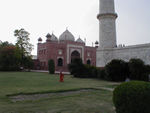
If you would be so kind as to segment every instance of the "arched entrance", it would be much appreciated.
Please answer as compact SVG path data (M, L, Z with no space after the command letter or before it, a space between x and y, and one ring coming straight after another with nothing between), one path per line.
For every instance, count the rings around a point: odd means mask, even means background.
M63 66L63 59L61 58L59 58L57 62L57 66L61 66L59 67Z
M91 61L89 60L87 60L87 64L90 65L91 65Z
M75 50L75 52L74 50L71 54L71 62L75 59L80 58L80 53L79 52Z

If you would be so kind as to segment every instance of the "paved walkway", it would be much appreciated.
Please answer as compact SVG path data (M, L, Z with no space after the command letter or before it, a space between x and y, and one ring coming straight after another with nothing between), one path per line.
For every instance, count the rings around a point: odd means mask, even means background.
M97 89L101 89L109 91L114 91L114 89L112 88L101 87L97 87Z
M50 71L42 70L31 70L31 72L39 72L48 73ZM63 72L63 74L67 74L67 75L71 73L69 72ZM59 74L60 72L59 71L55 71L55 74Z

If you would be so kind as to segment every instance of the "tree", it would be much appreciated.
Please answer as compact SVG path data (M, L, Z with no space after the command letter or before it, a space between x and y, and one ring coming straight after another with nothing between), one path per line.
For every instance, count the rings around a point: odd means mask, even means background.
M31 56L25 56L24 61L24 68L28 69L29 72L33 67L34 65L34 63L32 59Z
M29 35L30 35L27 31L22 28L23 29L18 30L18 29L14 31L14 36L18 37L17 38L17 41L16 46L20 48L21 52L21 64L24 68L24 64L28 61L26 61L26 57L31 56L31 52L33 48L33 45L29 42L30 40Z
M2 48L7 46L14 45L12 44L7 41L3 42L1 40L0 44L0 48Z
M48 69L50 74L54 74L55 72L55 64L53 59L50 59L48 62Z
M20 50L15 46L7 42L4 42L0 44L0 70L3 71L15 71L19 70L21 57L20 52Z

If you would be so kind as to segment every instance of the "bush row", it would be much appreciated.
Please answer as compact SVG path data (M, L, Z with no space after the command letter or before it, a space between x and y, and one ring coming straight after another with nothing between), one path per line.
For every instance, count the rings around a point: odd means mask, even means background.
M97 78L106 80L111 81L124 81L127 79L125 78L130 78L132 80L139 80L148 81L149 79L150 70L150 66L149 65L145 65L143 61L139 59L132 59L128 62L126 62L122 60L117 60L115 59L108 63L105 67L101 68L93 67L95 66L85 65L83 64L81 59L74 59L70 65L68 66L71 73L74 77L85 78Z
M86 65L83 64L81 59L74 59L71 64L68 65L69 70L71 74L75 77L82 78L97 78L99 77L97 76L102 77L102 73L100 69L94 66Z
M136 80L149 81L150 67L149 65L145 65L143 61L140 59L130 59L130 61L128 62L126 62L122 60L114 60L116 59L113 60L105 66L105 70L107 78L107 80L116 81L125 81L126 78L129 78L131 80Z

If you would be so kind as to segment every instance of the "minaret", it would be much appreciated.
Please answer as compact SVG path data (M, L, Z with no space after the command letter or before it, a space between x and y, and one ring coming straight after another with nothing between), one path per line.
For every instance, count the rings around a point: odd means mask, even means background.
M100 44L99 48L103 49L108 48L112 48L116 47L117 43L116 45L116 22L117 14L115 12L114 4L114 0L100 0L100 6L99 13L97 17L99 21L99 27L100 25L99 32L99 40Z

